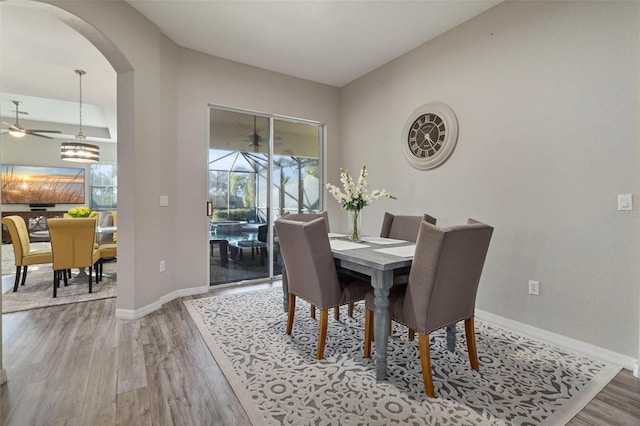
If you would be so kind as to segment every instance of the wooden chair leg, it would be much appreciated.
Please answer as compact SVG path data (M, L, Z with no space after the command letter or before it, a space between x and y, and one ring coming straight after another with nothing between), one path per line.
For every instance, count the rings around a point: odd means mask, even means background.
M373 334L373 311L365 308L365 320L364 343L364 358L371 358L371 345Z
M328 309L320 310L320 316L318 336L317 350L317 354L316 358L319 360L323 359L325 345L327 332L328 322Z
M392 320L389 320L388 329L388 335L391 336L392 336Z
M17 288L18 290L20 279L22 266L16 266L16 274L15 279L13 292L17 292Z
M339 306L335 306L334 309L334 319L337 321L339 321L340 317L340 313Z
M92 282L93 276L92 278L93 272L93 268L91 265L89 268L89 293L92 293Z
M317 318L316 317L315 306L312 304L310 304L310 317L313 319Z
M352 302L348 304L348 315L349 317L353 317L354 306L354 302Z
M63 271L59 271L59 275L62 275L63 277L64 286L68 286L69 284L67 274Z
M286 334L291 336L295 312L296 297L294 294L290 293L288 295L288 317L286 329Z
M467 345L470 361L471 367L475 370L479 370L479 365L475 340L474 323L474 317L470 317L465 320L465 330Z
M409 328L408 331L408 339L409 341L413 341L415 336L415 331L411 328Z
M426 394L430 397L434 397L435 395L432 376L430 355L429 336L428 334L419 333L418 336L419 348L421 365L424 385Z
M28 266L23 266L22 276L21 285L22 286L26 285L25 284L26 279L28 270Z
M58 271L54 271L53 290L53 298L56 298L57 296L57 289L59 282L59 273Z

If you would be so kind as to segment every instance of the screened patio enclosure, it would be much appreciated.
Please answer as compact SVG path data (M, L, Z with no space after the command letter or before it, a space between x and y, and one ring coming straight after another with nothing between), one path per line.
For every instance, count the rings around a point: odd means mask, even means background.
M210 186L209 198L213 203L214 219L241 220L260 223L268 223L268 214L269 156L266 154L217 150L210 150L209 172ZM318 159L304 158L287 155L273 155L273 168L272 205L277 218L287 213L314 212L319 210L320 202L320 181L318 175Z
M273 221L287 213L316 212L322 210L320 164L322 126L316 123L257 115L240 111L212 108L210 109L211 127L209 157L209 187L208 200L211 206L210 237L211 264L210 281L211 285L240 281L271 280L281 273L282 263L277 245L273 237Z

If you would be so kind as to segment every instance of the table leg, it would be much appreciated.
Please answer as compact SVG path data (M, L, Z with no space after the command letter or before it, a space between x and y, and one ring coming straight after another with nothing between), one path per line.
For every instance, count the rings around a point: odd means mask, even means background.
M447 349L451 352L455 352L456 338L456 324L454 323L455 324L451 324L446 327L446 337Z
M386 380L387 358L388 330L389 316L388 310L389 298L389 290L393 283L393 271L386 271L374 270L371 279L371 283L374 288L375 299L374 324L375 355L376 380Z

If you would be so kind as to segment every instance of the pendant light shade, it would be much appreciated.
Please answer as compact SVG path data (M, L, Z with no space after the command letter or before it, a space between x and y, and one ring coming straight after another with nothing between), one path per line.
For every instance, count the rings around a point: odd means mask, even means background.
M94 163L99 161L99 146L84 142L86 138L82 132L82 76L86 74L86 72L82 70L75 70L75 73L79 75L80 86L79 109L79 131L74 140L63 142L61 146L61 156L62 160L74 162Z
M75 141L71 141L63 142L61 146L61 158L64 160L74 162L99 162L99 147L95 145L73 140Z

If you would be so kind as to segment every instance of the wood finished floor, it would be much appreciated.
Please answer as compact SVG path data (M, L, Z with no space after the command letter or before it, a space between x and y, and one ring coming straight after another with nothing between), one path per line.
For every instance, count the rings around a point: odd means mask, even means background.
M248 418L203 341L180 299L174 300L157 311L138 320L128 321L115 319L115 298L7 314L3 316L4 362L9 381L0 387L0 425L249 425ZM588 425L640 425L640 380L633 377L630 371L624 370L569 424L577 426ZM241 288L218 290L226 293L248 290Z

